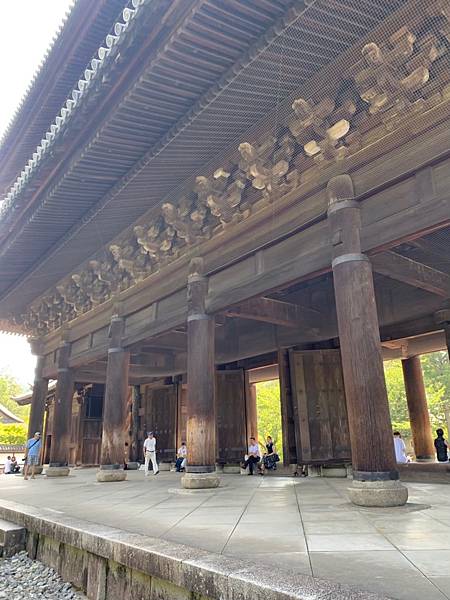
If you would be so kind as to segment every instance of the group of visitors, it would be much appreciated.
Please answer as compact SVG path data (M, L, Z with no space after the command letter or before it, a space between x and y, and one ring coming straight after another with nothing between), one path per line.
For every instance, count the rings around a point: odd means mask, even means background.
M266 470L276 470L279 459L272 437L268 435L265 444L260 444L253 436L249 438L248 451L241 465L243 469L248 469L248 475L254 475L255 467L262 476ZM31 479L35 479L35 471L40 462L40 457L42 444L40 432L36 432L33 437L27 441L24 460L25 462L23 470L24 480L28 480L31 471ZM156 456L156 449L157 441L154 433L149 431L143 445L145 477L150 474L150 463L154 476L160 472ZM439 428L435 431L437 436L434 442L438 462L449 462L449 442L445 439L443 429ZM397 463L403 464L410 461L406 450L406 446L400 432L396 431L393 433L395 454ZM183 441L177 451L175 466L176 472L182 472L186 470L187 456L187 443ZM14 454L5 459L4 474L20 473L20 467ZM261 456L260 445L266 449Z
M243 461L242 467L249 470L248 475L253 475L255 466L257 467L260 475L263 475L265 470L276 470L278 461L280 460L275 448L275 446L271 436L267 436L267 439L264 445L266 450L261 457L260 450L260 445L254 436L249 438L248 452Z
M436 431L437 436L434 441L434 444L436 451L437 462L448 462L449 458L448 450L449 446L448 442L444 437L444 432L442 428L438 428ZM394 437L394 446L396 459L396 463L403 464L410 462L410 459L407 454L405 443L399 431L395 431L393 435Z
M14 454L6 457L8 458L5 460L4 469L4 474L10 474L19 473L20 471L20 466L18 465L17 460Z
M144 466L145 476L149 476L149 472L150 462L154 476L159 473L159 469L156 457L156 438L153 432L149 431L143 445L144 459ZM183 441L177 451L177 456L175 466L176 472L181 472L185 471L187 459L187 447L185 442Z
M36 432L33 437L28 440L25 446L25 454L23 460L24 464L23 469L24 480L28 480L28 477L31 472L31 478L35 479L36 466L40 465L40 457L42 444L40 432ZM8 455L4 464L4 474L7 475L20 473L21 467L14 453L12 455Z

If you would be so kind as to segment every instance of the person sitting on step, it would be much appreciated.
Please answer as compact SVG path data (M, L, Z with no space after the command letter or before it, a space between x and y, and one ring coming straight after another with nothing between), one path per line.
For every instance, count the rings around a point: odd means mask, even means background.
M249 440L248 453L243 463L243 469L248 467L249 471L248 475L253 475L254 470L254 466L260 462L260 457L259 446L254 437L250 437Z
M180 447L177 452L177 457L176 461L175 466L177 472L181 472L185 470L186 464L187 451L186 442L182 441Z

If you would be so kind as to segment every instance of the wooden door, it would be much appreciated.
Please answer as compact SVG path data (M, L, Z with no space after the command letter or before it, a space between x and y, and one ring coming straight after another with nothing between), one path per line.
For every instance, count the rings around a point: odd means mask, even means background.
M296 436L296 422L294 418L294 412L292 391L289 360L289 351L283 349L278 352L279 374L280 396L281 417L282 423L283 457L283 462L285 466L298 463L297 457Z
M244 369L217 371L216 378L216 442L218 462L224 464L236 464L242 460L247 448L247 440L245 386Z
M319 463L323 464L351 460L351 450L340 354L339 350L291 351L289 353L289 360L298 463L300 464Z
M84 398L83 411L83 417L81 431L82 440L81 441L81 463L84 465L96 465L100 464L102 434L103 426L103 420L104 384L93 384L87 391Z
M153 431L157 441L157 457L160 462L173 462L176 457L176 438L177 406L178 384L172 384L155 387L151 385L143 385L141 390L142 394L140 415L140 430L144 432L144 440L148 431Z

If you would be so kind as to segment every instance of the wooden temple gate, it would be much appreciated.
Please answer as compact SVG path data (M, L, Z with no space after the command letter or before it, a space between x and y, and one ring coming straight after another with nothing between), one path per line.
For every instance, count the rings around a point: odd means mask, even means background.
M289 363L286 369L289 393L281 392L284 379L280 377L280 401L282 416L286 411L292 415L288 426L283 416L282 431L284 443L285 464L303 465L314 464L321 465L350 463L351 455L347 416L339 350L323 350L301 351L290 349L285 352ZM161 463L174 463L177 449L186 438L187 411L186 407L187 385L180 380L166 383L140 385L137 400L138 426L133 433L129 418L126 425L127 444L132 445L133 434L138 451L134 459L142 462L144 440L148 431L153 431L158 441L158 458ZM244 368L235 369L226 366L216 372L216 456L218 465L238 465L246 452L249 436L257 436L256 400L248 383L248 371ZM76 384L78 391L73 395L68 464L90 466L100 464L103 412L104 385L99 384ZM45 458L48 463L54 405L51 399L48 408ZM133 390L129 387L128 401L130 417Z
M120 468L126 458L139 458L146 428L156 432L163 461L171 461L182 438L188 442L188 470L182 484L189 487L218 485L215 463L238 463L256 426L255 389L249 378L254 365L278 364L285 463L330 464L352 460L354 481L351 496L356 503L405 503L406 491L398 481L382 359L402 358L417 458L432 459L431 433L418 355L450 346L450 163L448 125L450 114L450 0L370 0L370 15L354 0L307 3L273 0L258 11L257 3L222 0L220 9L198 0L188 12L184 0L173 0L166 20L167 3L137 2L130 6L85 72L38 147L25 149L34 158L22 169L16 150L2 179L11 183L0 217L0 325L4 329L29 336L38 359L31 415L32 429L42 428L48 379L57 379L52 419L49 474L68 474L68 462L100 462L99 481L115 481L126 476ZM99 418L84 417L83 404L73 404L78 383L104 386L100 443ZM56 92L57 81L36 83L43 93ZM14 126L8 138L12 148L22 133Z

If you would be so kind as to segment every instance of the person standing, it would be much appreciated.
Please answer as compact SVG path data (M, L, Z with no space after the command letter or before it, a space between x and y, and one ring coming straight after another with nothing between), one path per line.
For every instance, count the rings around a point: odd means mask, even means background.
M156 458L156 438L153 434L153 432L148 432L148 436L144 443L145 474L145 476L149 476L149 464L151 460L153 474L155 475L159 473L159 470Z
M186 442L182 442L180 447L177 452L177 459L175 465L176 471L179 472L184 471L186 466L186 462L187 452Z
M254 437L250 437L249 442L248 450L248 454L246 459L243 464L245 468L249 467L249 471L248 475L253 475L254 465L259 463L260 459L259 445Z
M447 441L444 437L444 433L443 429L439 428L436 431L437 436L434 441L434 445L436 450L437 458L438 462L448 462L448 449L449 445Z
M394 444L396 460L397 463L403 464L408 462L408 458L406 454L406 447L404 442L401 436L401 432L395 431L393 435L394 435Z
M35 479L35 467L40 464L41 441L40 432L36 432L33 437L29 439L26 445L25 456L24 476L24 480L28 479L29 468L31 465L31 479Z

